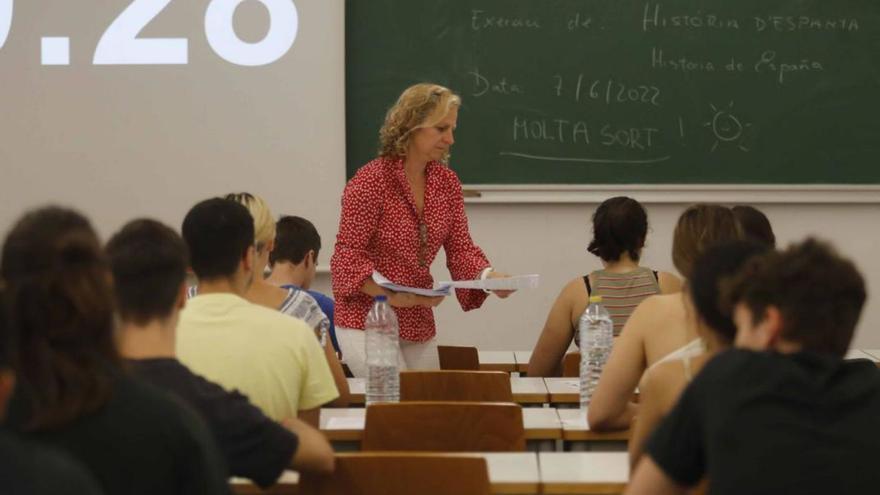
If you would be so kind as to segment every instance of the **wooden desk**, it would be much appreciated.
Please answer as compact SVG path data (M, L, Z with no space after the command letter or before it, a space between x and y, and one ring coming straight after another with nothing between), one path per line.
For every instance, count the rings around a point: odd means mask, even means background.
M331 442L337 441L342 442L359 442L363 436L366 408L322 408L320 412L320 429ZM543 408L523 408L523 417L526 440L554 440L562 438L562 425L555 409Z
M578 378L547 377L543 378L549 394L549 402L552 404L580 404L580 383Z
M478 456L486 458L492 493L498 495L507 494L535 495L539 493L552 494L614 494L623 492L629 479L628 459L626 453L600 452L526 452L522 453L474 453L452 454L466 456ZM299 474L292 471L286 471L275 486L263 491L245 479L233 478L229 483L236 495L292 495L298 493Z
M627 430L608 432L595 432L589 429L586 416L586 412L578 408L556 409L562 426L562 437L564 441L569 442L590 443L593 447L598 443L621 443L624 450L631 434L631 430Z
M511 377L511 385L514 401L521 404L543 404L548 402L549 398L549 393L542 378L529 378ZM353 406L363 406L365 403L365 378L348 378L351 399L350 404Z
M496 371L513 372L517 371L516 363L513 351L478 351L479 364L481 370L490 371Z
M624 452L540 452L538 456L541 476L542 494L615 494L623 492L629 480L628 454Z
M514 351L514 355L516 362L517 372L524 373L528 371L528 364L531 357L532 351Z
M530 495L540 493L540 475L537 454L532 452L510 453L477 453L455 454L450 455L475 456L486 458L489 477L493 494L517 494ZM261 495L265 494L282 495L290 495L298 493L299 474L293 471L285 471L277 484L266 491L261 490L247 480L239 478L230 479L230 484L235 494L240 495Z

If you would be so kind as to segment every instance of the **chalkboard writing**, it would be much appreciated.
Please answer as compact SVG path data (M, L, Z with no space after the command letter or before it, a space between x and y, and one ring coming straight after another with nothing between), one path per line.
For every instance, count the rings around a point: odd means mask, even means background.
M375 156L378 132L386 110L407 85L428 80L448 86L464 98L450 164L466 184L706 184L767 183L815 184L880 183L880 3L875 0L738 0L596 1L564 0L347 0L346 21L347 175Z

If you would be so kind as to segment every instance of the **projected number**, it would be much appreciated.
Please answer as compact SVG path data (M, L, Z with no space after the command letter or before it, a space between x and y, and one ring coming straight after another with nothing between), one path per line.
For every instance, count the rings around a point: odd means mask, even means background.
M13 0L0 0L0 48L2 48L6 41L10 30L13 12Z
M233 19L236 8L246 0L212 0L207 9L205 19L205 30L208 42L217 55L231 63L244 66L256 66L269 64L281 58L292 46L296 38L298 27L298 14L294 3L289 0L259 0L268 10L270 18L270 26L264 39L255 43L249 43L241 40L234 31Z
M135 0L121 13L105 32L97 45L93 60L96 65L142 64L186 64L188 60L188 41L183 38L136 38L142 29L169 4L172 0Z
M235 34L233 23L235 11L245 0L212 0L209 4L205 16L205 32L208 42L215 53L225 60L236 65L255 66L270 64L285 55L294 43L298 29L298 12L292 0L250 0L262 3L269 12L270 26L264 39L255 43L244 42ZM188 40L184 38L138 38L139 33L170 4L172 0L134 0L113 22L101 37L94 54L93 63L97 65L179 65L188 63ZM0 9L0 47L3 39L3 11ZM12 0L0 0L0 8L8 3L10 19Z

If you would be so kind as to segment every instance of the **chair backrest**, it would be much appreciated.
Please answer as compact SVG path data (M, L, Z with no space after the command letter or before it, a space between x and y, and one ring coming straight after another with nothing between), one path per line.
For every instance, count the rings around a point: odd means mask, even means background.
M454 346L446 346L438 345L437 348L440 366L440 370L469 370L476 371L480 369L478 352L476 347Z
M336 467L334 473L323 475L302 473L299 493L305 495L408 495L412 494L433 495L459 494L466 495L490 495L491 489L485 458L436 454L414 453L346 453L336 455Z
M495 402L513 402L510 377L507 373L499 371L460 371L442 370L440 371L401 371L400 376L400 397L402 401L472 401Z
M563 359L563 366L562 377L579 377L580 361L581 356L579 352L566 353Z
M401 402L373 404L367 407L364 431L361 446L363 451L409 451L462 452L523 451L525 447L525 435L521 406L511 403L462 402Z

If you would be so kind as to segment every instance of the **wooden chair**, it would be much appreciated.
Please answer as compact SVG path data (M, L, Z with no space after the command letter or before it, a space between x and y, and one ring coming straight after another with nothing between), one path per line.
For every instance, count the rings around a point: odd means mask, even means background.
M476 371L480 369L478 352L476 347L452 346L442 346L438 345L437 348L440 366L440 370L467 370Z
M490 495L491 489L485 458L421 453L347 453L336 455L336 467L333 473L325 475L303 473L300 484L300 495L408 495L412 494L433 495L459 494L466 495Z
M581 356L579 352L566 353L563 359L563 368L562 377L579 377L580 365Z
M409 451L464 452L523 451L525 447L525 435L521 406L511 403L458 402L401 402L375 404L367 407L364 431L361 444L362 451Z
M513 402L510 377L507 373L499 371L401 371L400 376L400 397L402 401L474 401L497 402Z

